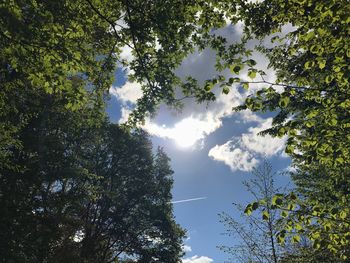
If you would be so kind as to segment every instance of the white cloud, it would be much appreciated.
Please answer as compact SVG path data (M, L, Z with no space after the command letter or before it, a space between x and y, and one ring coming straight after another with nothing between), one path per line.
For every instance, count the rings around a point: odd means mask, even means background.
M129 116L132 111L132 110L138 99L142 97L142 91L141 86L139 83L135 82L126 82L123 86L119 87L112 87L109 89L109 93L113 96L114 96L119 100L120 104L121 116L118 122L121 123L125 123L128 119Z
M132 54L132 48L126 45L121 49L120 58L123 60L128 63L130 63L134 58L134 56Z
M264 120L256 114L249 110L245 110L243 111L237 112L237 115L239 115L240 120L237 120L237 122L241 122L246 123L255 122L260 123Z
M193 251L192 250L191 246L187 245L183 245L183 246L182 250L186 253L189 252Z
M282 151L285 145L286 137L280 138L273 137L269 135L262 136L258 133L271 127L272 123L272 117L262 121L259 126L249 128L247 133L242 134L241 138L242 142L242 145L250 151L261 155L265 155L269 157L278 153Z
M134 104L138 101L136 100L142 97L142 91L141 86L139 83L135 82L126 82L123 86L119 87L111 87L109 90L110 94L117 97L122 103L132 103Z
M196 256L198 255L188 258L182 260L182 263L210 263L214 262L213 259L210 258L205 256Z
M207 107L203 104L199 105L194 102L188 102L180 115L185 117L172 125L159 124L152 120L147 120L145 125L142 127L152 135L173 140L181 146L186 147L194 145L195 143L204 139L208 135L212 133L222 126L222 119L233 114L232 107L237 106L243 102L245 95L240 93L237 89L233 88L229 94L219 94L215 102L210 103Z
M258 164L258 160L249 152L241 149L239 145L235 145L233 141L229 141L222 145L217 145L209 151L208 156L212 158L217 161L221 161L230 167L232 171L240 170L245 171L250 171Z
M209 151L208 156L214 159L214 160L223 162L230 167L232 171L240 170L245 171L251 171L259 162L259 157L265 156L270 157L279 154L284 149L286 138L278 138L268 135L262 136L258 133L272 126L272 118L264 119L259 117L255 118L251 117L254 121L259 122L259 126L249 128L247 132L242 134L241 136L235 137L222 145L216 145Z
M128 106L124 106L122 107L121 108L121 116L118 122L120 124L127 122L130 114L132 113L132 109L128 108Z
M190 116L181 120L171 127L167 127L166 125L159 125L151 121L146 122L144 128L151 134L159 137L172 139L176 142L183 147L187 147L191 146L221 126L221 121L218 119L211 116L198 116L196 117Z

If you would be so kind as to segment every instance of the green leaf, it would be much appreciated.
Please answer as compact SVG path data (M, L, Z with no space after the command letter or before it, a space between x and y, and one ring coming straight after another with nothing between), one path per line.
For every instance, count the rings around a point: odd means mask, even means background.
M245 103L248 108L252 107L253 103L253 99L251 97L247 97L249 98L246 98Z
M320 45L313 45L312 47L311 45L310 51L315 54L319 55L323 55L322 54L324 50Z
M327 75L329 76L326 76L325 81L328 85L334 78L332 75Z
M313 61L308 61L304 64L304 68L308 70L312 68L314 66L315 62Z
M279 196L275 195L272 199L272 203L273 205L277 205L278 206L282 204L283 202L282 198Z
M343 220L345 220L347 217L347 213L345 211L341 211L339 215L339 218Z
M240 65L231 65L230 68L231 73L238 74L239 74L242 69L242 65L238 64Z
M253 106L252 110L255 111L261 110L263 106L261 102L259 101L258 101L254 103Z
M310 128L314 126L316 124L315 121L312 121L310 120L305 123L306 127Z
M283 108L287 106L288 106L289 102L290 102L290 98L288 96L284 96L282 97L281 97L279 102L279 106Z
M288 212L286 211L282 211L281 213L281 217L286 218L288 216Z
M341 71L341 67L337 65L335 65L332 67L333 71L337 73Z
M300 242L301 239L299 235L294 235L292 238L292 243L296 243Z
M246 90L250 89L249 88L249 83L245 82L243 84L242 82L242 87Z
M338 122L336 118L332 118L329 122L330 125L332 126L336 126Z
M229 84L238 83L240 82L240 78L231 78L233 77L229 78L229 82L228 80Z
M294 224L296 225L294 226L296 230L300 231L301 229L302 231L303 227L301 224L297 223L298 224Z
M295 129L290 129L288 132L289 136L291 136L292 137L297 135L297 130Z
M267 212L269 211L264 211L262 215L262 219L265 221L269 220L270 216L271 215Z
M262 200L259 200L259 205L266 205L267 203L268 202L264 199L260 199Z
M206 92L207 90L208 92L212 90L211 89L215 86L214 85L212 82L208 81L207 81L204 88Z
M291 211L295 210L296 206L294 203L290 203L289 205L288 203L287 209Z
M248 71L248 77L252 79L254 79L256 76L256 71L255 70L252 70Z
M288 146L286 147L285 152L288 154L292 154L293 153L295 149L294 146L290 145L286 145Z
M322 60L318 62L319 68L321 69L325 68L326 64L326 60Z
M224 88L223 86L222 93L227 94L230 92L230 88L226 86Z
M251 59L250 59L246 61L247 65L251 67L255 66L257 64L255 60Z
M219 79L215 79L217 78L211 80L211 81L213 85L218 84L219 83Z
M280 244L284 244L285 242L285 234L279 234L281 233L277 234L277 242Z
M313 244L313 248L316 249L320 249L321 245L320 243L315 241Z
M278 131L277 135L279 136L277 137L281 137L285 135L286 131L287 130L283 127L281 127Z
M328 232L332 229L332 225L328 222L327 222L323 224L324 229Z
M252 205L250 204L248 204L245 209L244 212L244 214L248 215L248 216L252 214Z

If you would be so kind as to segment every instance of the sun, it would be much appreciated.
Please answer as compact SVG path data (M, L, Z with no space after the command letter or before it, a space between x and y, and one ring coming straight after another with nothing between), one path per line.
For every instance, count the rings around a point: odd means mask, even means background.
M179 147L184 148L188 148L192 146L199 140L203 137L202 132L196 127L195 123L192 118L188 118L183 120L175 125L172 136L173 139Z

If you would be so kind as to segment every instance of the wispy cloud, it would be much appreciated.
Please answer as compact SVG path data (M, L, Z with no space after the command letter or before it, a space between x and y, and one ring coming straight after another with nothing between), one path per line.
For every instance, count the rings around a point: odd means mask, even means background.
M210 258L205 256L200 256L200 257L196 255L195 256L188 258L183 259L182 262L183 263L212 263L213 261L214 260Z
M285 137L279 138L268 135L263 136L259 135L260 132L269 128L272 126L272 118L265 119L252 115L248 117L250 121L258 122L258 126L254 127L250 127L246 133L240 134L242 136L234 137L222 145L216 145L209 151L208 156L217 161L223 162L230 167L232 171L240 170L243 171L250 171L259 163L259 159L264 156L269 157L275 156L283 152L287 138Z
M172 204L181 203L195 201L207 199L207 197L200 197L196 198L186 199L174 201L171 202Z

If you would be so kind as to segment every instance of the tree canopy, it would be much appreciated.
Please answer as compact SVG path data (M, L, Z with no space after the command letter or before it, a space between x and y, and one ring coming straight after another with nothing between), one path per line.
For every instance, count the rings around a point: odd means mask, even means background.
M176 106L179 102L178 89L186 96L195 96L198 102L215 99L213 89L219 85L224 93L241 86L246 89L257 83L266 85L246 99L244 104L234 109L276 113L272 127L261 133L276 136L287 136L286 153L290 155L297 170L293 177L297 187L295 192L272 198L273 207L288 213L285 220L285 228L276 236L282 244L288 233L297 241L301 235L309 238L316 249L326 249L334 254L338 261L348 260L350 236L350 196L349 165L350 159L349 40L350 6L348 1L283 0L237 1L123 0L35 1L12 0L0 3L0 186L1 208L5 216L1 217L3 250L6 260L49 261L68 247L73 252L63 256L75 258L83 252L86 262L105 261L114 257L131 255L130 260L176 262L181 254L179 244L183 232L172 220L170 200L171 173L166 156L160 149L156 157L152 155L147 137L142 131L134 130L132 134L105 121L104 103L118 66L128 67L128 79L142 84L143 95L130 119L130 125L142 122L147 114L153 114L161 102ZM173 72L190 52L210 47L217 52L217 64L218 76L201 86L191 76L184 82ZM261 41L254 49L266 55L278 78L272 83L265 81L263 69L257 68L246 42L253 39ZM214 34L215 29L224 26L227 19L234 24L244 22L243 38L235 43L229 43L221 37ZM121 53L124 47L131 50L131 60L122 60ZM238 75L246 67L251 81L242 81ZM71 240L80 233L84 234L80 243ZM232 75L227 79L221 74L227 68ZM142 218L142 224L136 224L132 218ZM120 209L126 209L124 217L120 218ZM247 206L249 213L259 207ZM136 202L126 202L132 195ZM282 30L289 27L287 34ZM141 183L150 187L142 188Z
M171 104L175 102L175 94L173 88L181 82L173 72L198 41L201 35L207 34L212 27L220 27L223 23L223 16L217 1L203 1L199 0L183 1L131 1L125 0L103 1L98 0L60 1L8 1L0 5L1 20L0 20L2 72L4 88L8 91L15 86L23 88L28 85L43 90L47 93L61 93L65 95L67 108L76 109L87 100L89 93L106 93L111 85L115 68L118 64L128 66L130 70L129 78L140 82L143 86L144 97L139 102L139 109L135 113L135 121L141 121L144 114L153 112L161 100ZM131 49L132 57L129 61L121 59L120 53L124 47Z
M36 92L36 97L27 102L34 116L18 134L21 148L13 148L10 161L16 165L16 169L4 167L0 168L1 239L0 251L2 262L110 262L129 258L141 262L177 262L182 254L181 244L184 232L174 221L171 202L172 171L169 165L169 157L159 148L155 156L152 152L152 146L146 133L138 129L131 133L122 128L108 122L89 108L74 112L64 107L65 100L59 100L48 94Z
M349 11L350 5L345 1L263 1L254 3L240 2L238 10L233 17L241 19L245 22L245 32L247 36L263 40L269 37L270 41L264 41L256 48L268 57L270 67L276 71L277 79L275 83L269 83L264 80L263 73L254 68L252 62L248 74L258 82L265 83L266 87L259 90L253 95L247 98L244 104L235 110L270 111L277 112L271 128L261 133L268 134L275 136L288 136L286 151L292 158L298 172L293 177L298 187L298 198L294 193L288 194L282 204L282 199L277 196L274 203L277 207L290 211L291 219L279 236L281 243L286 233L307 234L317 248L330 250L343 260L348 258L349 228L349 178L348 174L349 152L349 76ZM282 27L290 26L288 33L282 34ZM253 81L242 85L255 85Z
M192 24L187 25L190 10L198 4L194 1L184 5L168 1L59 1L8 1L0 4L0 50L1 54L0 127L0 153L1 253L3 262L111 262L116 260L139 262L179 262L182 252L181 244L185 232L174 222L171 203L172 172L169 165L169 159L160 148L155 156L146 133L140 130L129 131L108 122L104 113L105 99L113 80L116 67L127 64L139 79L151 78L153 84L157 82L151 76L162 78L157 72L162 70L164 80L169 78L171 70L190 47L185 46L191 33ZM132 61L121 61L121 49L126 46L131 47L134 56ZM145 93L153 87L148 83L144 89ZM161 48L153 48L159 41ZM177 9L168 8L172 3Z

